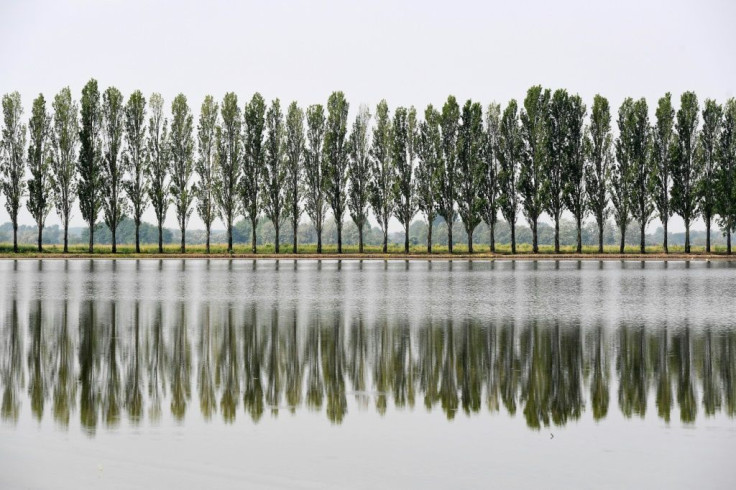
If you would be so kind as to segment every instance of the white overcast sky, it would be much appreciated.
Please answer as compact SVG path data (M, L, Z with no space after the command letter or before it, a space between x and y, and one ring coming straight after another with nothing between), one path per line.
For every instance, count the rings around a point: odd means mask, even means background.
M722 101L736 94L736 2L732 0L669 1L627 0L600 2L591 0L523 1L285 1L150 1L136 0L18 1L0 0L0 93L20 91L27 118L33 97L43 92L49 101L62 87L69 85L78 100L85 81L94 76L103 88L114 84L126 95L139 88L147 95L158 90L169 103L175 94L185 92L195 113L206 93L220 99L226 91L236 91L242 103L258 90L268 99L279 97L284 104L294 99L303 105L325 101L331 90L343 90L351 104L351 120L359 104L374 105L384 97L391 106L441 104L448 94L485 103L523 98L527 88L535 83L579 93L589 106L596 92L608 97L615 111L625 96L647 97L652 115L657 98L669 90L678 101L683 90L695 90L701 102L708 97ZM31 217L24 209L20 222L31 225ZM176 226L172 208L166 225ZM77 211L71 224L83 225ZM673 230L681 229L681 220L673 220ZM46 224L59 223L53 212ZM9 219L3 207L0 222ZM202 224L193 216L191 228ZM152 212L144 218L154 223Z

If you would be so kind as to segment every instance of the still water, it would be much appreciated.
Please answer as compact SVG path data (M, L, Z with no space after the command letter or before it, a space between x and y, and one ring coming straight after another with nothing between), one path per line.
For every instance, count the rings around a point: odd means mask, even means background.
M367 488L608 487L733 488L736 480L736 262L531 261L507 262L177 260L44 260L0 261L0 487L164 487Z

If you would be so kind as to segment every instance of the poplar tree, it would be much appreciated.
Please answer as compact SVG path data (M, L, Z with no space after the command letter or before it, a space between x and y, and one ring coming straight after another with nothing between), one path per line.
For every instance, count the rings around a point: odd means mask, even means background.
M124 164L129 176L123 183L124 188L129 198L132 217L135 225L135 247L136 253L140 253L140 228L143 214L149 203L149 195L150 189L147 172L148 160L146 134L146 100L141 91L137 90L131 94L125 107L125 134L126 146L123 154Z
M121 157L125 120L125 111L123 97L120 91L114 87L110 87L103 93L102 102L102 127L101 131L102 151L102 206L104 214L104 220L111 232L112 242L112 253L116 253L117 242L116 237L117 226L126 212L126 204L124 198L123 180L125 173L125 168Z
M372 165L372 180L370 188L370 201L374 214L383 233L383 253L387 253L388 224L395 208L392 197L393 179L394 174L392 152L392 128L388 105L384 99L377 105L376 116L376 126L373 132L370 153Z
M485 133L483 143L482 157L483 161L483 174L480 192L482 200L481 216L489 227L490 237L490 252L495 254L495 228L498 217L500 194L500 185L499 178L501 169L498 156L499 146L501 115L500 105L492 102L488 107L486 115Z
M699 208L706 226L706 254L711 252L711 239L710 235L711 227L717 207L717 191L714 184L717 179L717 168L718 150L722 121L722 107L711 99L706 99L702 113L703 119L703 126L700 133L699 150L697 156L699 160L698 164L701 170L701 174L697 185Z
M307 123L307 143L304 158L304 187L305 211L315 227L317 235L317 253L322 253L322 232L327 206L325 191L325 172L322 159L322 150L325 128L324 107L318 104L309 106L306 113Z
M458 213L468 236L468 252L473 254L473 233L475 229L481 222L481 212L483 204L483 197L481 192L484 174L483 157L484 142L482 108L479 103L469 100L463 105L457 140L457 161L455 181L458 185L457 195Z
M393 120L392 157L394 171L393 196L395 213L405 232L404 252L409 254L409 229L411 222L417 211L414 172L414 161L416 157L416 112L413 107L409 109L400 106L395 112Z
M439 205L438 211L448 225L448 246L450 255L453 249L452 229L457 215L455 207L457 186L456 182L457 168L457 136L460 114L460 110L455 97L450 95L444 105L440 117L441 136L443 155L443 166L440 173L440 180L438 201Z
M673 181L671 192L671 204L673 212L681 216L685 225L685 253L690 253L690 226L692 221L698 217L697 184L700 172L696 154L698 143L698 100L694 92L684 92L681 97L681 105L676 117L677 147L672 173Z
M736 99L730 98L725 102L723 113L723 120L718 150L718 165L716 185L717 191L717 212L719 216L718 223L727 239L727 253L731 255L732 249L731 237L736 223Z
M0 182L0 188L5 196L6 201L5 206L11 220L13 231L13 252L18 252L17 236L18 222L18 215L21 205L21 199L25 191L26 183L24 179L25 173L25 163L26 127L22 122L23 111L19 92L14 92L4 95L2 100L3 110L2 153L0 157L0 171L2 175Z
M442 159L443 157L439 122L440 116L431 104L426 108L424 120L419 125L417 147L418 163L416 171L416 193L418 210L425 215L428 224L427 245L427 253L432 254L432 239L433 225L438 212L438 200L440 173L443 167Z
M631 146L631 158L633 177L633 183L630 194L631 202L630 207L632 216L640 225L640 253L646 253L645 233L646 227L653 217L654 207L652 197L654 189L653 173L651 168L649 135L650 129L648 115L648 107L645 99L642 98L634 102L633 126L628 128Z
M516 100L512 99L504 110L500 125L498 151L498 157L500 166L499 177L499 205L502 215L509 225L511 237L511 253L516 254L516 244L515 229L519 208L519 194L517 189L523 149L523 143L518 113L518 106Z
M544 194L543 190L546 153L546 124L545 126L550 96L549 91L538 85L530 88L524 101L524 108L521 112L522 157L518 181L518 189L524 214L532 231L532 247L534 253L538 253L538 219L544 209Z
M596 95L592 106L590 123L586 131L586 137L585 141L586 153L585 183L588 205L595 218L598 229L598 252L603 254L603 238L604 226L610 213L608 192L610 183L610 174L613 163L613 156L612 152L613 138L611 131L611 115L608 100L600 95Z
M214 198L216 202L220 217L226 226L227 236L227 253L233 253L233 224L238 208L238 187L241 177L241 172L243 153L243 142L241 138L242 118L236 94L228 91L224 96L221 106L221 124L216 128L217 162L215 170Z
M150 185L148 193L157 219L158 235L158 252L163 253L163 226L170 202L169 162L170 156L168 121L164 115L164 100L160 94L154 92L150 98L151 115L149 119L148 130L149 134L147 148L147 156L148 162L147 175Z
M553 94L546 110L540 116L545 127L534 130L534 111L530 110L527 124L529 128L526 139L531 158L536 154L545 155L541 158L542 166L542 182L540 191L543 198L542 207L552 218L554 222L554 253L560 253L559 230L559 223L564 207L565 175L568 156L568 122L570 105L568 92L563 89L558 89ZM530 193L532 204L536 194L534 182L536 173L533 162L523 168L531 168ZM530 149L541 139L546 147L543 151L536 152ZM546 134L535 138L534 133L542 131ZM538 100L536 92L531 99L532 104ZM530 215L535 219L534 210ZM522 121L526 120L522 114ZM535 223L533 229L537 228Z
M250 220L252 237L251 244L252 253L256 253L257 235L257 222L260 211L261 203L260 187L265 155L263 146L264 136L266 104L260 93L255 93L250 101L246 104L244 112L243 169L241 176L240 193L242 208L245 218Z
M566 145L565 182L565 187L564 191L565 205L573 215L576 223L577 237L576 252L582 254L582 222L589 208L585 187L585 164L586 158L584 121L586 114L586 107L579 95L569 97L568 116L566 124L568 140Z
M216 170L217 164L216 130L218 117L218 105L211 95L207 95L201 105L197 130L198 155L195 164L195 171L198 177L198 182L193 189L197 202L196 206L198 214L202 220L205 227L206 241L206 253L210 254L210 240L212 224L217 216L217 207L215 197Z
M273 222L275 234L275 254L280 252L280 227L288 210L285 206L287 190L286 185L287 170L284 159L284 122L279 99L275 99L267 110L266 121L265 159L262 171L262 185L263 206L266 217Z
M102 160L100 140L101 114L100 109L100 96L96 79L91 79L82 90L81 109L80 150L77 168L77 190L79 197L79 206L83 219L88 223L89 231L89 253L93 253L94 239L94 227L102 206L103 178Z
M613 205L613 215L620 232L620 253L624 253L625 243L625 235L627 227L631 219L631 195L635 180L633 132L636 125L636 113L634 109L634 101L630 98L626 98L619 109L617 123L619 131L619 136L616 140L615 145L616 158L611 173L611 201Z
M663 226L664 235L663 240L663 251L668 254L668 222L672 212L670 201L670 190L672 183L672 170L675 148L674 121L675 113L671 100L671 95L668 91L659 101L655 116L656 121L652 131L652 157L654 185L653 197L654 203Z
M177 215L177 219L181 233L181 254L186 251L186 226L193 210L191 206L194 199L194 193L190 182L193 171L193 154L194 150L193 131L193 117L184 94L178 94L172 102L172 116L171 131L169 140L170 154L170 171L171 180L170 191Z
M50 177L53 193L53 199L57 213L61 220L64 231L63 246L64 253L68 253L68 232L71 213L77 191L76 184L76 148L79 136L78 114L78 105L73 101L70 89L66 87L55 96L53 104L54 113L51 138L52 142L51 173Z
M366 106L360 106L350 133L348 145L349 151L349 157L348 177L349 181L348 196L348 205L351 217L358 228L359 254L364 252L364 229L368 223L369 189L371 178L370 145L369 134L370 112Z
M304 111L293 101L289 106L286 118L285 152L286 164L286 208L291 221L293 232L293 245L292 252L297 254L298 238L298 227L302 212L302 194L301 190L305 143L304 126Z
M332 93L328 99L327 108L328 112L323 149L323 156L325 168L325 192L335 220L337 229L337 252L342 254L342 233L346 203L348 156L347 133L349 105L342 91Z
M29 195L27 207L37 225L38 233L38 251L43 252L43 231L45 220L53 205L50 168L51 116L47 113L45 97L41 93L33 102L32 114L29 123L30 141L28 151L28 164L31 176L28 182L28 189Z

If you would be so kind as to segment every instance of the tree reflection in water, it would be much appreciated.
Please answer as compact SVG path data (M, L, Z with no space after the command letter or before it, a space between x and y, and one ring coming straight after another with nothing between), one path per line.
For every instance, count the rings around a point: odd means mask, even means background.
M37 299L21 306L16 299L7 304L0 336L1 417L4 421L16 422L22 410L29 410L34 418L42 420L49 406L58 425L67 426L76 412L83 429L93 435L99 424L114 426L125 416L133 423L157 420L168 405L171 417L182 420L195 406L206 421L219 412L224 421L233 422L241 411L256 423L266 414L295 413L302 407L323 412L332 423L340 424L351 409L374 410L389 417L392 409L412 410L417 400L427 409L443 411L448 419L485 411L521 414L529 429L563 425L581 418L587 410L595 421L604 421L611 410L611 393L615 393L618 409L626 417L642 417L655 407L658 418L669 423L674 409L684 424L716 414L736 415L736 329L716 326L694 329L622 324L614 329L574 322L505 319L492 322L428 318L420 325L379 315L370 319L359 313L344 315L342 308L301 314L295 307L259 309L255 303L240 304L209 302L198 305L135 300L129 303ZM190 404L193 385L198 400Z

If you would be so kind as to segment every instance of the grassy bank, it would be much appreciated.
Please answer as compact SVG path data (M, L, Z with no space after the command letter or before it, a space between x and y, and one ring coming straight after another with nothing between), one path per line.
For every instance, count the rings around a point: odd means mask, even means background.
M495 253L491 254L488 245L475 245L473 254L469 254L466 245L456 245L451 255L446 246L434 246L431 254L427 253L426 246L412 246L408 255L404 253L403 245L390 245L385 255L380 246L365 246L363 254L359 254L357 245L343 246L343 255L338 255L336 245L323 245L323 254L317 254L316 245L306 244L298 247L298 253L294 254L291 245L282 245L280 253L276 255L272 244L258 246L256 255L252 253L250 246L236 245L232 254L228 254L226 244L212 244L209 256L203 245L190 245L183 255L177 245L168 245L164 247L164 254L159 254L157 245L145 245L141 247L141 253L135 253L135 245L118 245L117 254L113 255L109 245L95 245L94 254L89 254L87 245L74 245L69 247L69 253L63 254L61 245L47 245L41 254L33 245L21 245L18 253L14 253L11 244L0 244L0 258L10 259L17 258L205 258L295 258L329 258L402 259L406 258L423 259L469 258L486 259L531 259L535 258L576 259L619 259L623 258L640 259L725 259L733 256L726 255L725 247L713 247L711 254L706 254L703 247L691 247L691 253L685 255L683 247L670 247L670 254L664 254L661 246L657 245L648 246L644 255L639 252L639 247L631 246L625 248L625 253L620 255L618 246L606 246L603 254L599 254L597 246L584 246L581 254L576 254L574 246L562 246L560 254L555 254L553 246L540 246L539 254L533 254L531 245L527 244L517 245L517 254L511 254L510 245L498 245Z

